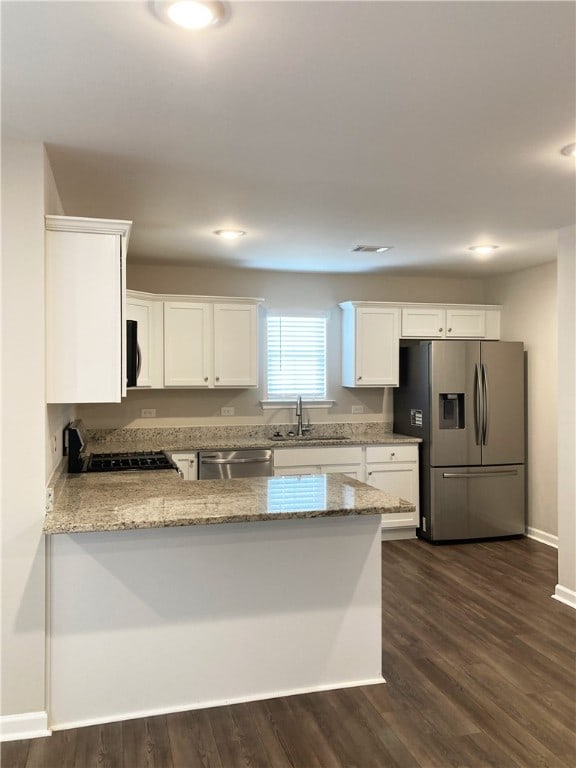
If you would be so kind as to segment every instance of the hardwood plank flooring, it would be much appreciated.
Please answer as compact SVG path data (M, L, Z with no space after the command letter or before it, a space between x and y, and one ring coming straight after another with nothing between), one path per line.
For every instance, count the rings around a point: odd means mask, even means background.
M297 696L56 732L51 737L4 743L1 748L1 768L452 768L576 768L576 611L551 599L556 581L557 551L528 539L436 546L417 540L382 543L383 623L383 672L388 684Z

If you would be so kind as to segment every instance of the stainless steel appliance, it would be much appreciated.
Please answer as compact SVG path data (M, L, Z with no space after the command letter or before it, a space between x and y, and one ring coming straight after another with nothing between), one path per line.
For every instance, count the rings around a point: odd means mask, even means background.
M394 431L422 438L420 472L421 520L417 535L433 541L447 541L520 535L525 531L525 493L524 470L525 431L524 420L524 356L522 342L466 341L447 340L409 343L400 350L400 386L394 393Z
M273 451L261 449L241 449L243 450L219 451L200 451L199 456L199 479L224 479L273 476Z
M169 459L163 451L150 451L148 452L135 452L91 454L87 462L86 471L91 472L134 471L149 470L172 469L176 469L175 465Z
M138 341L137 321L133 320L126 320L126 365L127 387L136 387L141 364L141 356Z
M136 471L146 470L177 469L176 465L161 451L130 452L88 454L84 453L86 442L83 432L83 426L80 419L69 423L64 429L64 451L68 458L68 473L93 472Z

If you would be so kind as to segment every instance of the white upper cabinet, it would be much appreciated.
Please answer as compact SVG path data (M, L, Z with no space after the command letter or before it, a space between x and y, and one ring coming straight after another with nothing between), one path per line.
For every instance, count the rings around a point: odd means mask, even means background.
M401 313L401 338L429 339L438 338L461 338L500 339L500 307L488 308L456 305L452 306L422 305L402 306Z
M211 371L212 367L212 307L208 304L188 302L164 302L164 385L179 387L207 387L212 385Z
M427 308L415 307L401 309L401 333L402 337L420 338L443 338L445 330L445 310L433 307Z
M82 403L119 402L126 391L125 328L125 260L131 222L46 215L46 383L48 403Z
M343 311L342 342L342 386L359 387L399 386L399 321L400 313L398 308L360 302L346 302L340 305Z
M257 306L253 304L225 303L218 303L213 306L214 352L214 387L255 387L258 383L258 362L257 325L258 321Z
M258 313L257 299L222 302L164 301L164 387L242 388L256 387L258 383Z

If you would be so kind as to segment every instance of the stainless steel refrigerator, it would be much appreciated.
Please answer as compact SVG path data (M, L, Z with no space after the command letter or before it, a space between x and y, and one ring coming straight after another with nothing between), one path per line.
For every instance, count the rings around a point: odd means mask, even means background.
M520 342L438 340L409 343L400 349L400 386L394 393L394 431L422 438L420 458L420 495L421 517L418 535L432 541L445 541L512 536L525 533L525 492L524 469L525 433L524 352Z

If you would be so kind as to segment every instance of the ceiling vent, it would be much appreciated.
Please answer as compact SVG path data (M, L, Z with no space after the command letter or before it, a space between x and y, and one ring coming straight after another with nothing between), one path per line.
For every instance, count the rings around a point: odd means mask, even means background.
M392 246L370 245L358 245L352 249L352 252L373 253L382 253L391 250Z

